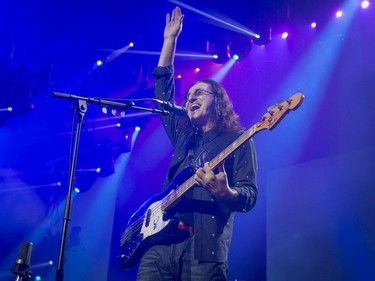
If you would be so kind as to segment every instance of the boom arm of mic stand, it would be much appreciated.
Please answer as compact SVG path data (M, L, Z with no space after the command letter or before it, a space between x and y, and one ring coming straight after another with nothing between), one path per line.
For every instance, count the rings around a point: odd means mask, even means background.
M135 105L133 101L132 101L127 104L111 101L110 100L93 98L85 97L69 94L58 92L52 92L52 96L55 97L63 98L73 100L82 100L87 102L88 103L95 103L101 106L105 106L118 109L123 109L132 108L144 111L148 111L154 113L162 114L162 115L171 113L169 111L161 109L150 108L146 108L138 106Z
M124 109L129 108L133 105L131 104L127 104L111 101L110 100L93 98L80 96L69 94L58 92L52 92L52 96L54 97L63 98L71 100L79 100L84 101L87 103L95 103L101 106L106 106L115 108L120 109Z

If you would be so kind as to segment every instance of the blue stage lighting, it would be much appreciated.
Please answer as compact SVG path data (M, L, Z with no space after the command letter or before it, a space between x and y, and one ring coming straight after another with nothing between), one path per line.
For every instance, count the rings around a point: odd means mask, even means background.
M371 3L367 0L365 0L361 2L361 7L364 9L368 8L370 4Z

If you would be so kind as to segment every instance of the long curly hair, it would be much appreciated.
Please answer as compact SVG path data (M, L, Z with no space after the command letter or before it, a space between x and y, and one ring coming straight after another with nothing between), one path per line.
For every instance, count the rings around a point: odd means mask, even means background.
M243 130L243 126L240 123L239 116L234 110L232 102L231 102L227 93L223 86L214 80L210 79L203 79L195 82L190 86L192 86L198 83L204 83L210 85L211 90L215 97L214 106L214 113L213 111L214 116L215 130L220 133L238 131Z

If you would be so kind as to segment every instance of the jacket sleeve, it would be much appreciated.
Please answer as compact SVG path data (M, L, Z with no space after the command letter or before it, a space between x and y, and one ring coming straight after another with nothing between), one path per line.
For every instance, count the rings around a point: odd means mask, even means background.
M250 139L234 152L230 162L230 167L226 168L227 173L230 186L237 191L239 196L237 201L232 203L225 203L232 211L246 212L252 209L256 203L258 191L256 174L257 176L257 163L256 152L254 143L252 139Z
M153 73L155 80L155 98L164 101L175 103L175 91L174 74L174 70L173 66L168 66L166 67L156 67ZM186 122L187 116L180 116L173 112L168 113L170 114L162 115L161 117L162 123L167 134L174 147L178 138L181 133L180 126L181 122ZM158 109L166 109L162 107L164 106L158 104Z

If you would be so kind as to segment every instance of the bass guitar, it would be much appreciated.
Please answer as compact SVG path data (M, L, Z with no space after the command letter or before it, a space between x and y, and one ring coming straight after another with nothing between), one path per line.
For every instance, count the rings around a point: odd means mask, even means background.
M195 185L194 174L191 168L187 168L180 173L164 191L151 197L133 214L129 220L126 228L122 235L120 243L122 253L119 257L120 265L122 269L129 269L136 265L146 251L154 244L168 236L171 228L177 228L176 223L167 213L189 189ZM302 104L304 97L301 93L296 93L288 99L268 109L268 112L263 115L258 123L254 124L251 128L246 131L208 163L213 170L233 152L257 133L262 130L267 129L272 130L283 118L290 110L295 110Z

